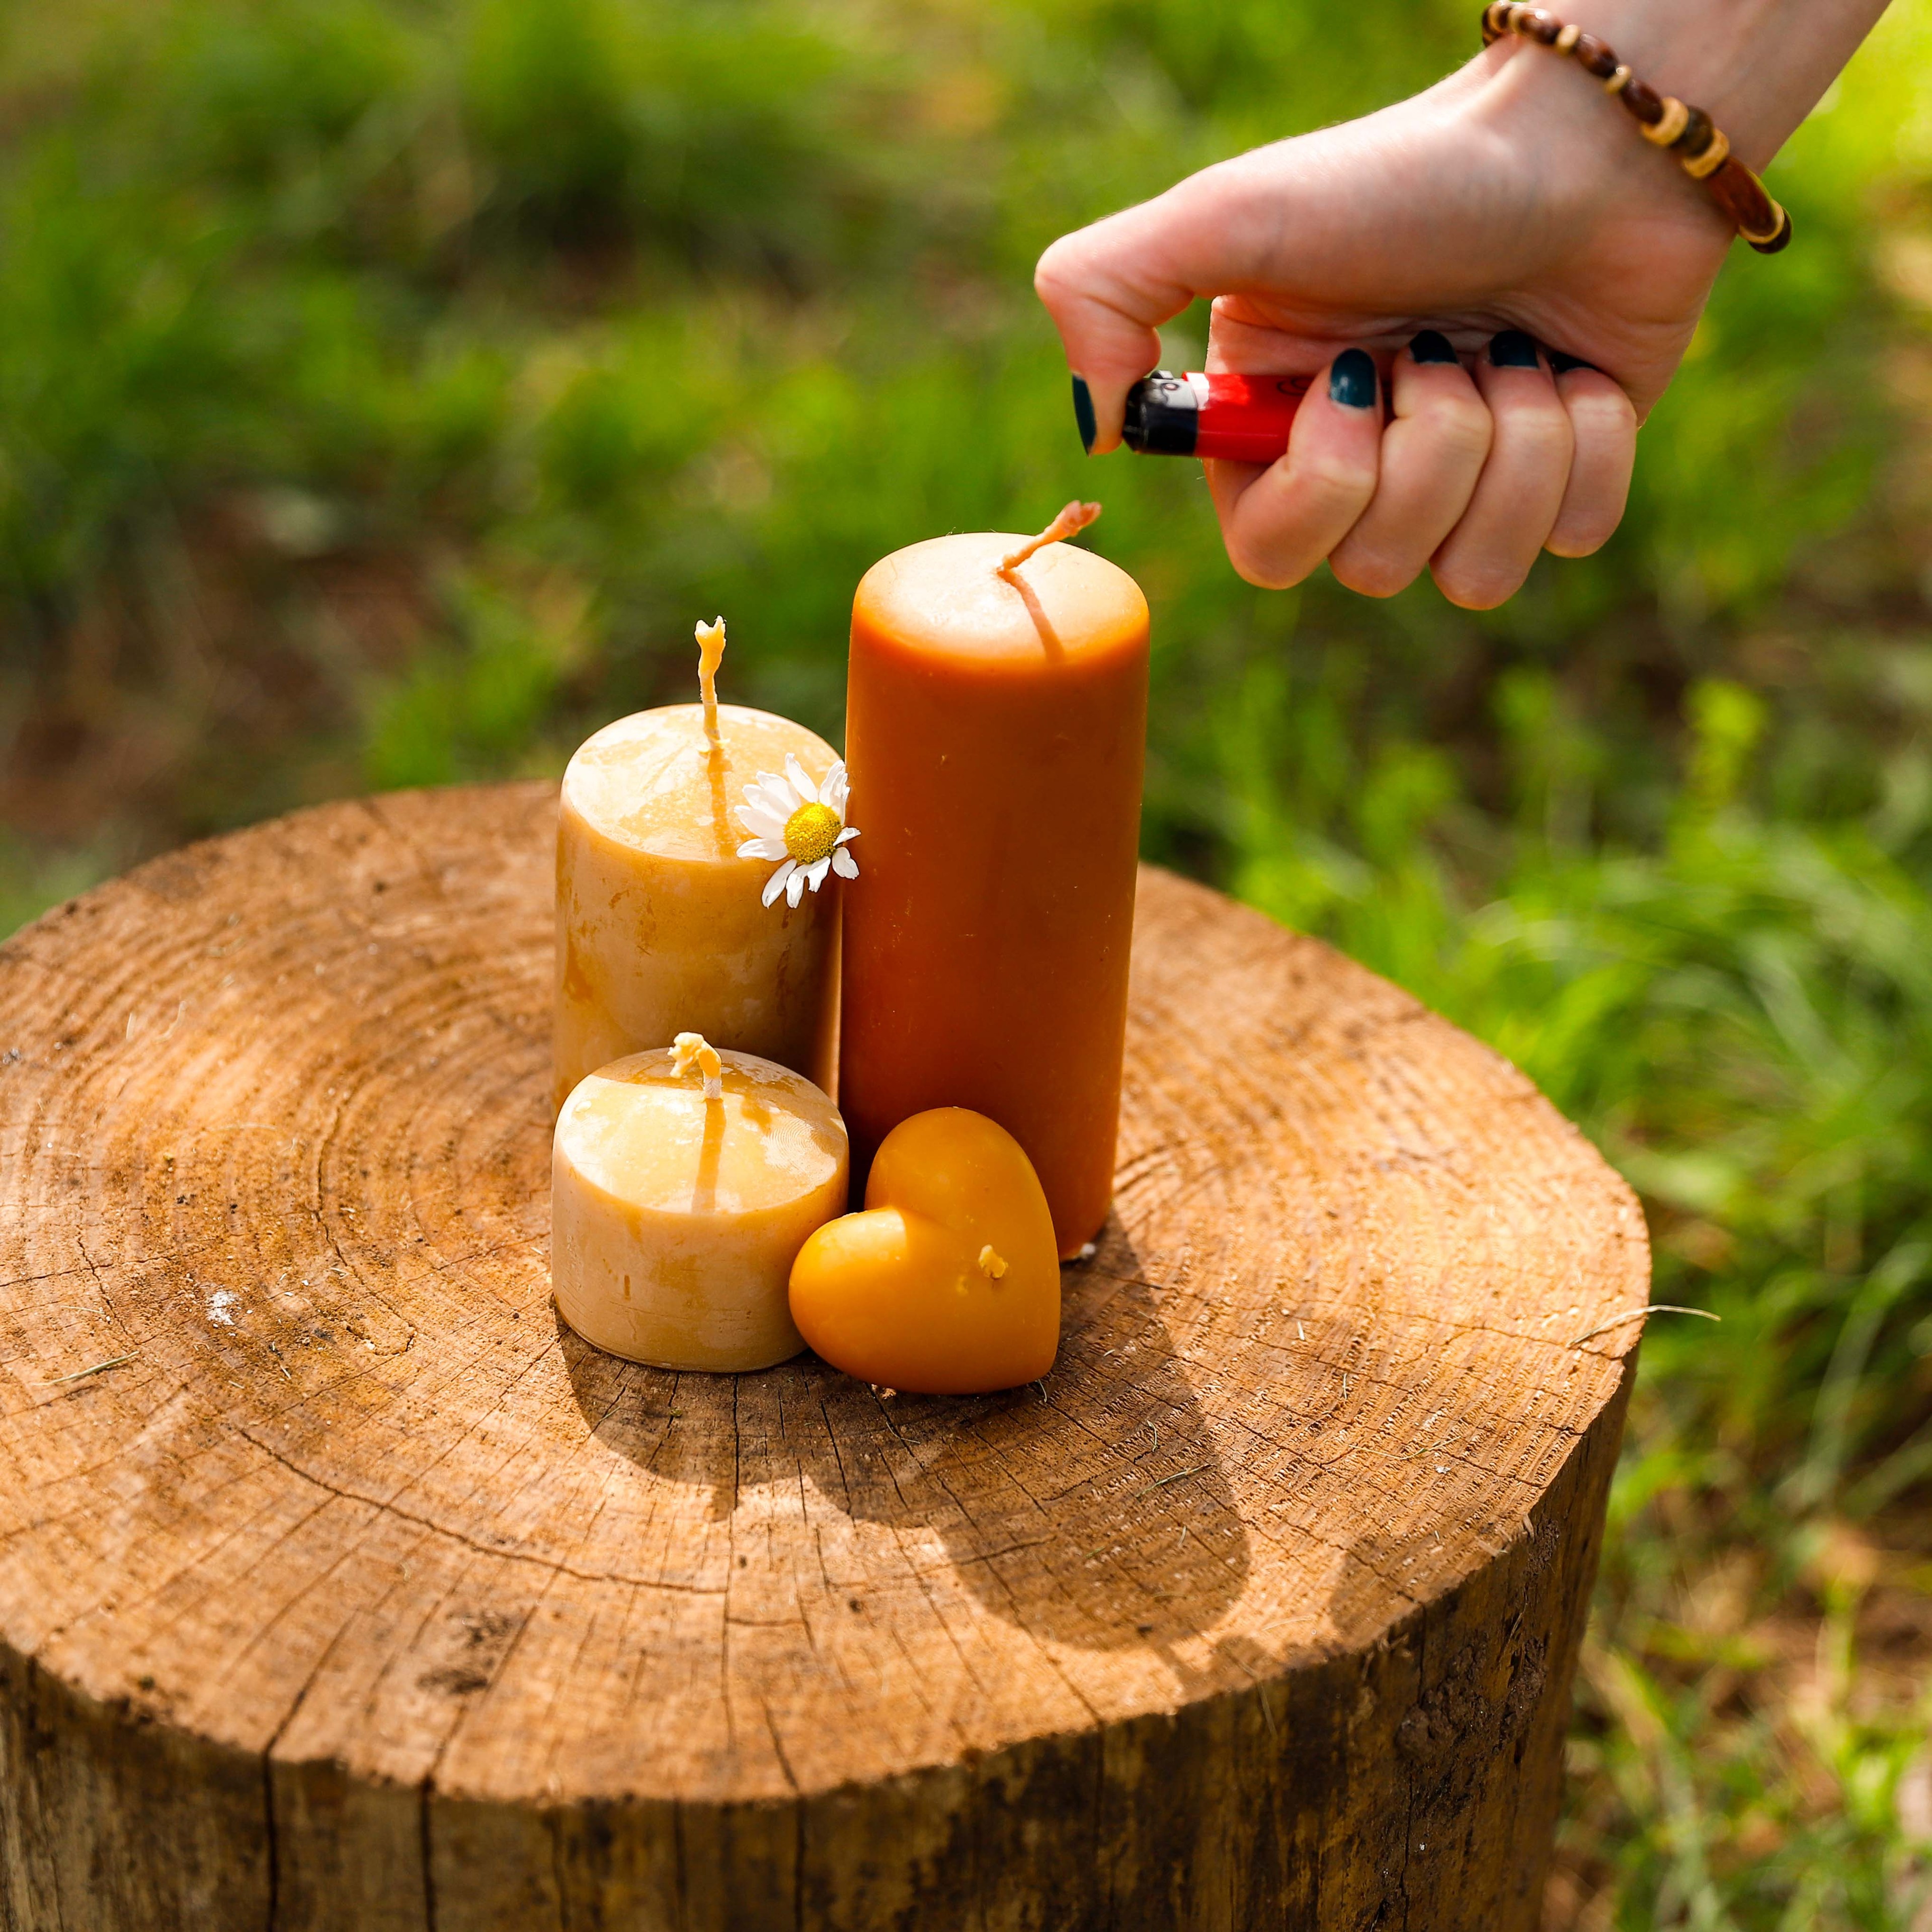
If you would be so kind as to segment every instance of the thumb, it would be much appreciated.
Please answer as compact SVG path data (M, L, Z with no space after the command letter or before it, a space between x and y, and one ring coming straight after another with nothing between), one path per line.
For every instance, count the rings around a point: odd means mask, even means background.
M1195 177L1154 200L1114 215L1054 242L1042 255L1036 269L1035 289L1060 332L1076 383L1076 408L1084 384L1092 412L1082 418L1082 436L1091 454L1112 450L1119 442L1126 392L1132 384L1156 366L1161 354L1156 327L1183 311L1198 295L1218 293L1226 286L1226 264L1213 259L1219 250L1202 246L1222 230L1204 176Z

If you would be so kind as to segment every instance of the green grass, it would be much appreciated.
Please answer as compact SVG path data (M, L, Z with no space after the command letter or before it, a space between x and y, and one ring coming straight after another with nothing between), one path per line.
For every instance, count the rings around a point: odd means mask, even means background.
M1629 523L1600 559L1540 567L1522 597L1487 616L1456 612L1426 586L1376 606L1318 578L1294 595L1253 592L1226 568L1198 480L1183 466L1079 457L1055 344L1028 284L1047 240L1212 157L1376 105L1436 76L1474 43L1474 8L1426 0L1337 10L1299 0L100 0L56 10L10 0L0 34L0 930L148 850L315 799L366 788L556 769L590 725L685 688L694 616L730 617L729 689L837 736L850 588L878 555L950 527L1035 527L1076 490L1107 505L1093 539L1144 584L1157 614L1147 849L1351 950L1498 1046L1586 1128L1643 1193L1658 1247L1658 1295L1724 1318L1652 1324L1582 1684L1552 1926L1912 1927L1932 1858L1932 0L1906 0L1775 170L1800 240L1773 262L1739 253L1645 442ZM1199 352L1198 312L1169 332L1174 359Z

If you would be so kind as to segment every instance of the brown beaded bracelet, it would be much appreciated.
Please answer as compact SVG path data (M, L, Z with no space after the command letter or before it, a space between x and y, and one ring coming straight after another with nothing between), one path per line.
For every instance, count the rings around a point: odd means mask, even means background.
M1491 0L1483 14L1482 29L1486 46L1509 32L1573 57L1636 118L1646 138L1659 147L1676 151L1685 172L1704 184L1754 250L1768 255L1783 250L1791 239L1792 224L1787 212L1771 197L1757 176L1731 154L1729 141L1704 111L1658 93L1634 74L1603 40L1522 0Z

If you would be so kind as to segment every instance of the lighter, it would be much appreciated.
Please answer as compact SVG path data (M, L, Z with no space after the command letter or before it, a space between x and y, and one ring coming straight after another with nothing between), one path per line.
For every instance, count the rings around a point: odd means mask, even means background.
M1312 379L1309 376L1190 373L1179 375L1158 369L1138 382L1127 393L1122 435L1126 446L1138 453L1223 458L1267 464L1279 458L1287 448L1290 426Z

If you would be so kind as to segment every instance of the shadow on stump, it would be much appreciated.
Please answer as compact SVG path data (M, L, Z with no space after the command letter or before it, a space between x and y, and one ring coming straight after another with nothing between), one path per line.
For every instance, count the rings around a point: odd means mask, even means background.
M1248 1542L1210 1435L1130 1240L1111 1218L1094 1261L1063 1270L1064 1324L1060 1363L1043 1382L982 1397L884 1396L808 1354L755 1375L717 1376L652 1369L601 1354L558 1322L560 1349L577 1405L598 1441L660 1480L708 1490L714 1518L731 1514L742 1489L802 1480L850 1517L900 1531L937 1532L962 1583L993 1612L1041 1638L1091 1650L1142 1646L1162 1652L1208 1627L1237 1599L1248 1574ZM1077 1354L1078 1372L1060 1370Z

